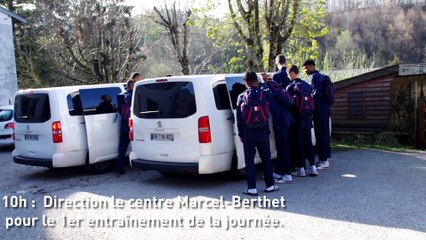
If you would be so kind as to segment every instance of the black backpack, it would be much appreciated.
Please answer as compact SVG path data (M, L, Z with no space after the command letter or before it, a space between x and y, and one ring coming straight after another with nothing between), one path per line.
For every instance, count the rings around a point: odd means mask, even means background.
M271 81L267 83L267 85L269 89L272 93L277 103L281 106L286 108L290 108L294 106L294 100L290 93L285 89L281 87L281 85L274 81Z
M307 83L303 82L297 82L294 87L294 94L295 106L300 114L301 115L303 116L312 114L314 110L314 102L312 94L312 90L311 88Z
M245 125L249 128L253 128L264 127L268 125L269 111L269 103L266 98L264 92L259 89L251 89L244 92L243 94L241 106L242 119L243 119Z
M323 101L330 106L334 104L335 100L335 90L331 80L329 76L328 75L324 75L323 82Z

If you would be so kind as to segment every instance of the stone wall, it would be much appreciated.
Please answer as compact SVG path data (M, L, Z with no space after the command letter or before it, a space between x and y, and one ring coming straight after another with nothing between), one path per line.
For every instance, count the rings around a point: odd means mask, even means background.
M13 102L13 97L17 89L17 81L16 62L15 58L13 37L12 26L12 21L10 17L0 12L0 106L8 105Z

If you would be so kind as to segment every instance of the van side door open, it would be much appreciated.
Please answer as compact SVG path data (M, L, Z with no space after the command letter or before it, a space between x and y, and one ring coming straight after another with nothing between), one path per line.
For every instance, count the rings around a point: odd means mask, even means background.
M244 154L243 145L238 135L238 131L236 115L237 104L238 96L247 89L244 83L243 77L241 76L227 76L229 77L225 77L226 84L228 89L231 105L231 109L233 114L234 119L233 130L235 148L238 160L237 167L237 169L241 169L245 167Z
M228 90L231 103L231 106L234 117L234 124L233 128L234 132L234 140L236 152L238 160L237 169L241 169L245 167L243 144L240 139L238 135L238 131L236 115L237 104L238 96L247 89L244 82L242 75L229 75L224 77L225 79ZM271 131L270 137L269 135L270 140L271 158L275 158L276 156L275 142L273 133L271 125L272 123L271 118L269 118L269 122ZM254 160L256 164L262 162L257 152Z
M116 85L102 86L95 88L80 89L79 92L82 104L87 136L89 155L89 163L91 164L113 159L117 157L118 153L120 123L121 119L116 110L117 104L117 95L125 89L119 84Z

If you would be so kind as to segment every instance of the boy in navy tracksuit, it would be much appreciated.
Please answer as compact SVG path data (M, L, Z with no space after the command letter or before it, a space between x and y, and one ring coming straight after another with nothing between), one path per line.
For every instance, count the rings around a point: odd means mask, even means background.
M276 55L275 62L276 67L277 65L278 71L273 74L271 79L278 83L285 89L291 82L291 81L286 70L286 59L284 55L281 54L277 56Z
M117 101L118 105L117 110L121 117L120 128L120 133L118 153L116 170L119 175L126 173L123 168L125 156L128 147L130 142L129 133L130 129L128 123L130 116L130 111L132 96L134 81L129 79L127 82L127 88L126 92L121 93L117 95Z
M316 70L314 61L308 58L303 64L304 69L307 74L312 76L311 83L313 87L315 92L314 96L315 110L313 116L314 127L316 140L316 144L318 147L319 162L317 164L317 169L327 169L330 165L328 160L331 156L330 141L330 131L329 120L331 113L330 106L326 103L324 94L324 76Z
M267 94L269 101L270 112L272 117L273 126L275 143L277 154L276 167L273 175L276 183L292 183L291 168L291 164L289 150L289 129L290 125L294 120L290 112L289 108L292 103L286 102L274 95L273 89L278 87L280 90L287 91L282 88L280 84L273 80L269 79L266 74L261 74L266 84L262 84L261 89Z
M238 96L237 105L237 118L238 134L243 144L244 150L245 163L247 172L247 181L248 189L242 193L254 196L258 194L256 186L256 171L254 161L255 154L257 150L262 160L263 165L265 185L266 185L265 192L271 192L276 191L280 188L274 185L274 181L272 171L270 155L270 149L269 136L270 132L268 124L258 127L249 127L246 122L246 118L243 117L243 107L250 101L259 101L262 92L259 88L259 83L256 72L249 71L244 74L244 80L248 88L247 90ZM254 100L247 96L256 96ZM263 109L263 111L268 111L268 109Z
M315 158L312 143L311 131L312 125L312 111L308 114L302 114L298 109L299 106L295 106L294 110L292 112L293 116L295 120L292 127L293 134L291 135L292 137L295 153L295 167L298 169L295 175L301 177L305 177L306 175L305 168L306 170L306 164L305 160L308 159L310 165L309 172L311 176L317 176L318 174L315 164ZM306 82L299 78L299 69L293 65L289 70L289 74L292 82L287 88L288 92L293 96L297 95L296 90L296 86L308 94L311 94L312 90L311 86Z

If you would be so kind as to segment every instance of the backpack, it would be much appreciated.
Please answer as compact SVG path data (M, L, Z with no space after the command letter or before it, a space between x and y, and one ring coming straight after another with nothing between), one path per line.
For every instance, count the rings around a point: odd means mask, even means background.
M323 98L324 102L330 106L334 104L335 100L335 90L331 80L329 76L328 75L324 75L323 82Z
M130 118L130 110L131 104L128 99L131 99L131 96L128 95L130 94L124 93L117 95L118 107L118 111L122 119L126 119Z
M281 87L281 85L274 81L270 81L267 85L270 90L272 93L276 101L276 102L280 104L280 106L287 108L290 108L294 106L294 100L290 93L285 89Z
M241 108L242 118L246 127L250 128L255 128L264 127L268 125L269 110L269 104L263 91L257 90L252 89L252 90L245 91L242 99Z
M311 89L309 85L306 83L301 83L299 82L295 84L294 89L294 94L295 106L300 114L300 115L304 116L313 114L314 108L314 102Z

